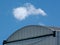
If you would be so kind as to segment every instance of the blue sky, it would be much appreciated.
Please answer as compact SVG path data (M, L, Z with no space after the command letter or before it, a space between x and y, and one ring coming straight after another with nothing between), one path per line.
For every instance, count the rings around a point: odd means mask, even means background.
M18 29L22 27L27 25L46 25L46 26L57 26L57 27L60 27L60 0L0 0L0 45L2 45L2 41L6 39L14 32ZM38 10L37 13L35 12L33 14L31 12L30 15L26 13L23 13L29 15L29 16L26 17L24 19L20 20L21 19L21 17L17 18L15 16L13 12L14 12L14 9L17 9L18 8L20 9L20 7L23 7L26 6L26 3L28 3L34 6L36 8L36 11L37 9L42 9L40 12ZM44 11L44 13L46 13L46 16L44 16L40 13L41 11ZM23 12L23 10L19 12ZM28 7L29 7L29 6ZM39 12L39 13L38 12ZM17 13L18 14L18 13ZM21 14L22 14L22 13ZM23 16L24 16L24 15Z

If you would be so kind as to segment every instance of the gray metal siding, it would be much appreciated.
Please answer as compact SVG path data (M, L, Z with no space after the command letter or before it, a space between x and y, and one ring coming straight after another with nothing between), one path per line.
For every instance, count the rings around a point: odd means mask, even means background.
M21 41L17 42L5 44L8 45L56 45L56 37L50 36L51 37L46 37L33 39Z
M10 36L7 40L7 42L17 40L28 38L33 37L35 37L48 34L53 34L53 31L50 29L45 27L37 26L30 26L28 27L22 28L22 29L17 31ZM56 43L60 44L60 33L57 32L56 37L50 36L44 37L42 38L38 38L26 40L16 42L4 44L5 45L56 45L58 44ZM59 42L57 42L57 41L58 41Z
M57 36L56 34L57 40L57 45L60 45L60 31L57 31Z
M22 39L32 37L40 36L41 35L52 34L53 33L50 29L41 27L30 27L26 28L23 28L23 29L16 32L10 37L9 37L7 41L10 41Z

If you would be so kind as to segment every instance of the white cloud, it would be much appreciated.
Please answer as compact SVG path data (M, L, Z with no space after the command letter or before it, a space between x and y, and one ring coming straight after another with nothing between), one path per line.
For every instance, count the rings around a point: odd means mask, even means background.
M14 13L15 18L22 20L26 18L28 16L27 11L25 7L19 7L15 9L14 9L13 13Z
M40 25L44 26L46 25L42 23L38 23L38 25Z
M13 14L15 18L19 20L23 20L24 19L30 15L39 15L46 16L46 13L44 12L45 11L40 8L37 9L35 6L29 3L25 3L24 6L21 6L13 9Z

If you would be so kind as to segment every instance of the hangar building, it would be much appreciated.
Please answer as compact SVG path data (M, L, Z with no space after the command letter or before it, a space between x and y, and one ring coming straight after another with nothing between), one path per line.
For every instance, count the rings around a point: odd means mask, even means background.
M60 28L54 27L50 27L37 25L27 25L29 26L25 26L20 29L16 31L11 35L8 37L9 38L3 41L3 45L60 45Z

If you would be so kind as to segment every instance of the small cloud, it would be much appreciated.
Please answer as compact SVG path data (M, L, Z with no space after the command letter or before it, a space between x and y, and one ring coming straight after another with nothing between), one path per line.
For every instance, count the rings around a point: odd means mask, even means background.
M44 10L43 10L40 8L37 9L33 4L29 3L25 3L24 5L13 9L13 14L15 18L19 20L23 20L30 15L39 15L46 16L47 15Z
M37 8L33 5L29 3L26 3L25 6L29 14L32 15L30 14L36 15L41 14L42 16L46 16L46 13L44 12L45 11L40 8L36 9Z
M41 23L37 23L40 25L45 26L45 24Z

